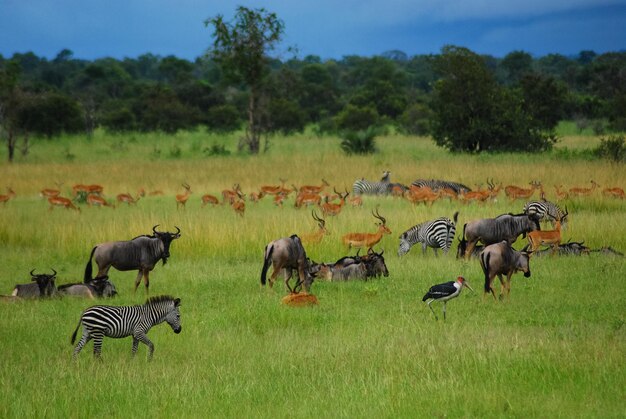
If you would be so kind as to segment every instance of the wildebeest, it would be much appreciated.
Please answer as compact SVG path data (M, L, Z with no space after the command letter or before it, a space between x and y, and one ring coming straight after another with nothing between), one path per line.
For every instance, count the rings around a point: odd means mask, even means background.
M361 257L358 254L354 256L346 256L331 264L317 264L314 268L316 272L316 276L322 279L331 280L340 280L359 279L366 280L373 277L378 277L381 275L387 277L389 274L383 255L384 251L376 253L371 247L366 255Z
M64 284L58 287L58 292L63 295L75 296L93 299L96 298L105 298L117 295L116 289L113 283L109 280L108 275L104 277L97 277L86 283L78 283Z
M559 256L568 256L572 255L576 256L583 255L589 255L592 250L588 247L584 245L584 241L582 242L573 242L569 241L566 243L559 244L559 245L556 251ZM549 254L554 254L554 250L552 248L548 248L543 250L536 251L532 254L537 257L543 256Z
M518 271L523 271L526 278L531 276L529 264L529 259L532 252L526 252L527 246L521 251L517 251L511 247L508 241L504 240L498 243L487 245L480 255L480 263L485 276L485 282L484 289L485 295L490 292L495 299L495 293L492 284L494 277L497 275L501 283L500 299L502 299L510 294L511 278L514 273ZM505 284L502 275L507 274L507 279Z
M292 236L275 240L267 244L264 251L264 262L261 275L261 284L266 285L266 275L270 265L273 265L273 271L269 279L269 284L271 288L280 270L284 272L285 284L290 293L298 292L299 287L303 285L306 292L309 292L313 279L310 270L309 262L304 248L299 237L294 234ZM298 270L298 279L295 286L292 289L289 284L294 269Z
M524 235L531 231L540 230L539 220L535 214L504 214L494 218L476 220L465 224L463 230L463 238L460 245L464 247L465 258L468 259L472 252L475 245L479 242L488 245L500 242L504 240L511 244L516 240L519 235Z
M31 280L35 283L20 284L16 285L11 295L15 297L27 298L50 297L56 294L57 290L55 285L55 281L57 272L52 268L53 274L35 274L35 268L30 272Z
M84 279L85 284L92 279L92 261L94 257L99 269L97 277L106 276L111 266L120 271L139 270L135 282L135 292L143 276L146 292L149 288L149 273L161 259L164 265L170 256L169 250L172 241L180 237L180 229L176 227L177 233L156 231L157 224L153 228L153 236L144 235L136 237L132 240L101 243L93 248L85 270Z
M459 259L464 258L465 254L466 246L466 241L460 238L458 239L459 243L458 244L456 258ZM476 244L478 245L475 245L470 256L470 258L478 258L480 254L483 250L485 246Z

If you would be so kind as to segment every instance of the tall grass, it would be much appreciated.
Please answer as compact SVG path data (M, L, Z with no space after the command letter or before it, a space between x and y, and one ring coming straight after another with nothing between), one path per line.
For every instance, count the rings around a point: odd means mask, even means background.
M255 157L235 153L236 137L213 137L200 132L170 136L141 135L110 137L98 132L94 138L70 138L36 143L27 158L0 166L0 187L11 186L19 195L0 208L0 292L9 294L14 284L27 282L30 269L59 271L58 284L81 280L91 247L100 242L130 238L149 232L154 224L171 231L178 225L183 236L172 244L170 261L157 266L151 276L151 294L170 294L182 298L182 334L174 335L165 324L152 329L149 335L155 345L154 361L146 363L144 346L135 360L130 358L131 340L104 339L103 363L93 361L90 343L73 364L69 339L84 309L95 302L71 299L0 303L1 417L126 417L131 415L166 417L435 417L623 417L626 411L624 375L626 292L621 283L626 271L623 258L595 254L581 258L550 257L531 260L532 278L514 277L510 301L502 303L481 297L482 273L476 261L458 261L451 255L436 257L417 248L401 259L396 256L399 233L419 222L460 211L459 230L467 220L520 211L524 202L509 202L502 194L496 203L463 205L453 202L436 202L432 207L414 206L401 199L365 197L364 208L345 208L339 216L326 218L331 235L306 250L315 261L334 261L348 252L339 241L346 232L377 230L370 212L378 206L394 234L385 236L376 249L383 249L391 276L367 282L331 283L315 282L312 289L321 303L317 307L294 309L279 304L285 289L279 281L273 290L261 289L259 282L263 248L270 239L317 229L309 211L293 209L293 198L279 209L266 199L257 204L246 202L246 216L238 217L228 206L200 207L202 193L216 194L238 182L247 193L285 177L288 184L320 183L323 177L341 191L359 178L376 179L388 168L394 181L408 183L418 178L441 178L460 181L472 187L487 180L522 186L535 179L543 181L549 199L554 197L552 185L589 185L590 178L604 186L625 186L626 174L622 167L584 158L557 159L554 154L451 155L434 147L429 139L390 136L379 139L380 153L369 157L347 157L340 151L338 138L317 137L274 138L269 152ZM591 197L566 201L571 219L563 235L595 248L606 245L626 251L625 202L604 198L598 191ZM136 207L90 208L83 205L81 213L58 209L50 210L37 191L61 181L64 196L74 183L102 183L109 199L122 192L162 190L165 195L142 198ZM436 322L421 298L430 285L453 279L463 274L478 292L466 292L448 305L448 322ZM135 272L109 272L121 295L110 304L139 304L146 298L142 289L132 294ZM181 183L188 182L194 192L185 209L177 210L174 195L183 191ZM230 156L205 156L201 149L217 142L234 151ZM174 144L181 149L180 157L168 155ZM68 147L74 156L70 162L64 154Z

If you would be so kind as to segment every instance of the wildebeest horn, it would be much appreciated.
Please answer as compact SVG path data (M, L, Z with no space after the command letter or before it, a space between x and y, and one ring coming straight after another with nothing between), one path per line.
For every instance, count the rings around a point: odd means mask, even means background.
M56 269L55 271L53 268L51 268L53 272L53 276L52 274L53 277L57 275Z
M177 230L178 231L174 234L179 234L180 233L180 229L176 226L175 227Z
M35 276L34 271L36 270L34 269L32 270L31 270L30 274L31 276Z
M157 234L156 227L160 226L158 225L153 226L153 229L152 229L155 234Z

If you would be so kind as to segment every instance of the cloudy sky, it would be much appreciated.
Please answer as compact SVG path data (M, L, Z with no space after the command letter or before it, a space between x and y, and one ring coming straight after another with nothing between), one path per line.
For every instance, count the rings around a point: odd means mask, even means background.
M626 49L626 0L281 0L258 1L186 0L0 0L0 54L9 58L13 53L31 51L40 56L52 58L63 48L72 49L75 58L94 59L108 56L117 58L134 57L146 53L192 59L202 55L211 42L211 30L203 25L206 19L222 13L228 21L233 18L236 5L265 9L276 13L286 24L282 51L288 46L297 46L299 58L312 54L326 59L352 55L369 56L396 49L411 55L437 53L446 43L466 47L473 51L501 57L514 50L522 50L539 57L553 52L572 56L583 50L593 50L599 53Z

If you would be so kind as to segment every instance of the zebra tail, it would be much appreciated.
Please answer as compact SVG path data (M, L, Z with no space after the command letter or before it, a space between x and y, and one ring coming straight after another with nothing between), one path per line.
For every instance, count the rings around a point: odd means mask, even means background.
M81 324L82 319L81 317L81 321L80 319L76 328L71 337L71 344L74 344L77 334L79 328Z
M84 283L86 283L92 280L92 259L97 246L96 246L92 249L89 260L86 266L84 276Z
M274 250L274 245L272 245L268 250L266 246L264 262L261 275L261 284L264 285L266 284L266 277L267 271L271 263L271 257Z

